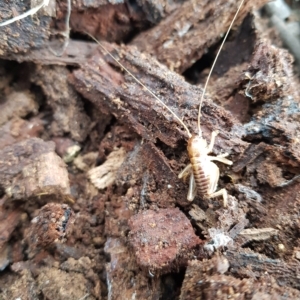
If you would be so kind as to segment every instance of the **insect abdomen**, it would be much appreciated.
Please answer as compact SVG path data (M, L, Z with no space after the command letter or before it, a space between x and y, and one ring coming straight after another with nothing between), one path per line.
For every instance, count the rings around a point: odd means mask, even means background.
M205 159L198 157L190 157L190 161L192 165L192 168L195 181L197 190L199 196L204 196L208 195L208 192L210 184L210 176L203 170L207 170L207 166L206 168L207 163Z

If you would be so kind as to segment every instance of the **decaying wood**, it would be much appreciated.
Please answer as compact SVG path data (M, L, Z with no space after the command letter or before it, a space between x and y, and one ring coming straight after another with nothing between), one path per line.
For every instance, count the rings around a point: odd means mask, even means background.
M133 31L134 27L134 22L132 22L131 16L126 4L124 1L117 1L114 3L110 3L113 1L104 0L96 2L78 1L72 8L70 23L71 28L75 31L84 33L86 32L92 35L98 39L103 39L111 41L121 41ZM63 14L64 8L62 8L60 13ZM134 15L138 18L138 13Z
M293 94L292 84L293 86L293 72L292 65L293 59L287 50L276 48L278 47L273 46L267 41L261 40L256 46L250 64L244 73L245 77L243 82L247 82L246 86L245 95L251 99L251 102L255 102L260 101L267 102Z
M197 245L201 244L201 240L196 236L191 225L191 224L184 214L177 208L172 208L170 209L161 209L157 211L150 210L146 210L131 217L129 221L130 232L129 237L129 241L134 250L138 265L146 270L152 271L155 273L167 273L171 270L186 264L188 258L193 256L193 250Z
M37 116L32 118L28 121L20 118L14 118L0 127L0 150L7 146L23 140L27 138L39 137L41 133L44 129L43 122L41 118Z
M226 32L239 4L235 1L222 0L216 1L202 0L204 1L187 1L173 13L165 19L157 26L150 30L141 34L133 40L132 44L136 45L140 50L151 54L171 69L181 73L187 69L203 56L207 48L219 41L220 36ZM264 0L257 0L255 1L246 1L239 14L236 24L239 24L245 17L248 12L255 7L259 7L268 2Z
M300 286L300 280L298 274L298 272L300 265L299 261L294 260L293 262L287 263L279 259L272 259L264 255L259 254L247 249L244 250L240 249L238 251L228 250L225 252L225 256L228 260L230 264L231 269L231 273L236 276L242 277L246 277L255 278L260 277L260 274L268 274L274 277L279 285L284 286L289 286L299 290Z
M181 291L180 300L205 299L218 299L216 300L226 299L229 297L233 299L280 299L294 299L300 297L300 292L297 290L286 286L282 286L269 276L262 276L255 280L254 278L246 279L239 279L232 276L224 275L223 274L222 266L226 272L226 258L222 257L216 257L218 258L203 262L195 261L190 261L186 271L185 277Z
M21 211L18 209L12 209L4 208L1 204L0 209L0 251L2 252L3 248L4 248L6 243L8 242L11 237L11 235L14 230L19 223L20 219Z
M53 51L53 49L58 42L49 41L45 42L41 47L37 49L33 49L29 52L24 54L20 53L12 53L8 56L3 56L3 58L14 60L18 62L24 62L28 61L33 62L36 64L44 65L73 65L78 66L86 62L86 61L91 55L98 46L93 43L77 41L70 39L64 51L61 56L57 56Z
M55 146L53 142L44 142L43 140L36 138L32 138L6 147L0 151L0 186L5 192L5 194L15 200L20 199L25 200L31 197L36 197L46 195L56 197L68 197L70 190L68 175L64 162L54 152Z
M36 71L31 80L42 88L47 98L49 104L52 108L54 121L51 125L54 135L62 135L65 133L70 133L71 137L76 141L81 141L85 140L88 134L89 130L90 119L84 110L82 99L76 92L72 86L68 83L67 79L69 72L63 66L38 66Z
M114 238L112 237L108 238L104 249L106 254L110 256L111 258L110 262L106 264L107 281L110 292L110 298L116 300L121 298L128 299L134 298L147 300L156 299L161 295L161 280L158 276L148 280L151 275L140 272L135 260L131 253L130 249L126 245L124 241L120 238ZM146 288L150 283L150 289ZM131 285L133 281L135 285Z
M137 144L132 152L128 154L122 168L118 170L117 179L117 184L122 186L131 185L135 190L132 196L128 195L128 206L132 209L138 210L140 207L141 209L158 207L163 208L173 207L176 203L182 206L188 205L186 198L186 186L182 181L178 179L178 176L172 169L169 162L161 151L151 143L143 143L142 145Z
M107 160L100 166L90 169L87 174L92 183L99 189L103 189L111 185L115 182L116 176L116 174L118 170L124 161L126 153L125 149L123 148L118 148L120 149L116 149L108 155Z
M101 53L97 52L81 69L74 71L70 81L80 93L91 101L100 109L105 112L114 114L119 119L126 123L145 139L154 142L159 139L169 146L174 147L182 140L186 138L186 134L166 109L151 95L135 82L129 74L114 69L104 61L106 60L117 69L118 67L115 62L108 58L104 58ZM135 47L119 47L115 46L113 54L120 59L121 63L130 70L150 89L164 101L188 126L193 133L196 129L197 110L201 93L201 89L187 83L179 76L148 56L140 53ZM209 101L205 101L203 109L202 127L203 135L209 139L211 130L220 130L220 134L217 140L215 149L221 149L225 152L240 152L247 145L238 138L243 134L239 124L233 124L231 116L225 110ZM113 49L105 44L106 48ZM224 131L225 127L228 131Z
M6 26L0 27L0 33L1 37L0 42L0 56L8 57L12 53L24 53L28 51L33 48L38 48L44 45L44 44L49 38L51 33L50 31L51 17L46 15L42 16L32 17L28 17L16 22ZM27 10L31 8L28 2L22 2L15 0L13 1L1 1L0 6L0 22L14 17L14 13L20 14Z
M6 122L14 117L25 117L31 113L36 114L38 110L38 105L34 98L34 96L28 91L25 91L21 92L13 92L8 94L5 98L6 98L0 105L0 125L4 124Z
M247 228L249 229L245 229L239 233L242 236L248 241L263 241L268 239L272 237L273 236L278 234L278 230L277 230L273 228L262 228L258 229L254 228Z
M67 236L72 231L72 227L75 219L74 214L72 210L69 206L65 204L55 203L48 203L40 209L37 216L31 221L31 225L26 233L25 238L29 245L29 255L32 256L38 251L53 246L54 243L60 243L65 242Z
M290 56L261 38L270 36L258 29L258 15L248 14L238 31L229 38L213 77L203 106L201 127L208 142L212 130L220 130L213 154L228 152L234 164L230 167L220 166L221 175L219 185L229 190L228 209L223 209L216 200L206 201L198 196L192 204L186 200L188 185L177 177L187 162L186 146L187 134L176 119L110 57L101 53L98 46L89 42L70 40L63 57L57 57L52 53L59 41L59 32L65 28L66 1L57 1L57 17L53 17L50 24L43 12L0 29L4 38L0 44L2 58L39 64L17 64L17 71L8 71L11 62L0 64L0 90L4 96L30 90L35 101L17 101L16 97L10 97L10 114L2 108L3 123L0 128L0 193L2 197L0 215L0 270L12 266L4 276L0 276L0 294L4 292L9 298L86 299L175 299L192 299L201 298L212 299L239 298L264 299L299 298L300 282L297 273L299 266L299 197L300 151L298 134L299 128L299 95L297 79L293 75ZM185 75L200 85L206 77L206 56L200 61L209 46L209 61L238 4L234 1L187 1L182 5L180 0L171 2L164 0L152 1L144 0L114 4L110 1L73 1L71 27L81 33L87 31L99 37L124 41L136 34L131 46L114 46L104 42L105 47L182 119L193 133L197 133L197 112L202 89L193 85L152 58L148 52L179 73L193 66ZM101 185L100 193L87 178L93 168L106 168L115 149L122 149L122 155L115 157L109 168L113 167L112 181ZM76 213L75 226L72 226L71 208L63 204L51 203L38 210L40 201L8 201L34 199L67 200L71 191L75 199L72 208ZM7 12L1 9L8 4L0 4L0 18L6 19L30 6L13 0ZM246 1L239 18L239 23L254 5L261 5L265 0ZM150 24L158 23L148 32L137 32ZM73 228L66 243L62 243L69 228ZM40 26L34 35L29 35L40 22ZM80 148L80 156L74 160ZM69 163L67 167L60 157ZM40 136L48 142L35 138Z

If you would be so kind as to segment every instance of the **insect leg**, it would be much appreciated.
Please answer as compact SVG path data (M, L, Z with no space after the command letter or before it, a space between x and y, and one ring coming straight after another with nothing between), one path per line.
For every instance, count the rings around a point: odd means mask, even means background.
M212 152L215 141L216 136L219 134L219 131L212 131L211 136L211 140L209 145L207 149L208 152L206 153L208 153Z
M228 197L227 190L224 188L218 191L208 195L209 198L214 198L219 196L223 196L223 203L224 207L227 207L227 199Z
M195 197L197 192L196 188L196 184L193 173L191 172L189 184L189 188L187 198L188 201L193 201L193 200Z
M191 172L192 174L192 166L193 165L189 164L179 173L178 178L182 179L180 178L183 178L185 180L188 175L190 175Z
M217 157L225 157L229 156L229 153L225 153L217 155Z
M223 153L222 155L214 157L212 156L208 156L211 162L212 161L218 161L228 165L232 165L233 163L233 162L225 158L224 157Z

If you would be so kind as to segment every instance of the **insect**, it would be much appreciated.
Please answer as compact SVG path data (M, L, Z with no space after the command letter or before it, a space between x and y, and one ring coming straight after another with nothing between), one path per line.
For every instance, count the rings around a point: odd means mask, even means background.
M223 188L217 191L217 186L220 174L218 166L212 162L214 161L218 161L231 166L233 162L225 158L229 155L227 153L216 156L207 155L212 152L218 131L213 131L209 145L208 145L206 140L202 137L201 122L201 110L204 97L207 86L213 70L220 53L235 20L245 0L242 0L232 20L218 51L206 81L200 101L198 113L198 135L192 135L185 123L158 97L138 79L126 68L98 41L93 37L88 34L91 38L97 42L103 51L107 54L139 84L144 88L165 108L171 113L174 117L185 129L189 138L187 148L189 158L190 162L177 177L185 179L189 176L189 188L187 198L188 201L193 201L197 193L200 196L204 198L212 198L222 196L223 198L223 204L225 208L227 205L227 192L225 188Z

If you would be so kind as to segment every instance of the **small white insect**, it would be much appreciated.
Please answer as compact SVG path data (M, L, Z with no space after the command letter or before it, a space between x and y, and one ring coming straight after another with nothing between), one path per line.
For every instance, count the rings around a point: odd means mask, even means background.
M225 188L216 191L220 173L217 165L212 162L217 161L230 165L233 162L225 158L229 155L227 153L216 156L209 156L208 154L212 152L216 137L218 133L217 131L213 131L210 143L208 146L206 141L202 136L201 124L200 120L201 116L201 108L207 86L213 70L222 48L236 18L245 0L242 0L228 29L214 61L205 84L203 92L200 101L198 115L198 135L192 135L188 128L180 118L160 99L125 67L108 51L104 47L101 43L91 36L99 45L105 53L109 55L117 64L133 77L133 79L149 92L158 102L170 112L185 129L189 138L188 144L187 148L190 162L178 176L180 178L185 178L189 176L189 189L187 197L187 201L193 201L197 193L200 196L204 198L213 198L222 195L224 207L227 207L227 192Z

